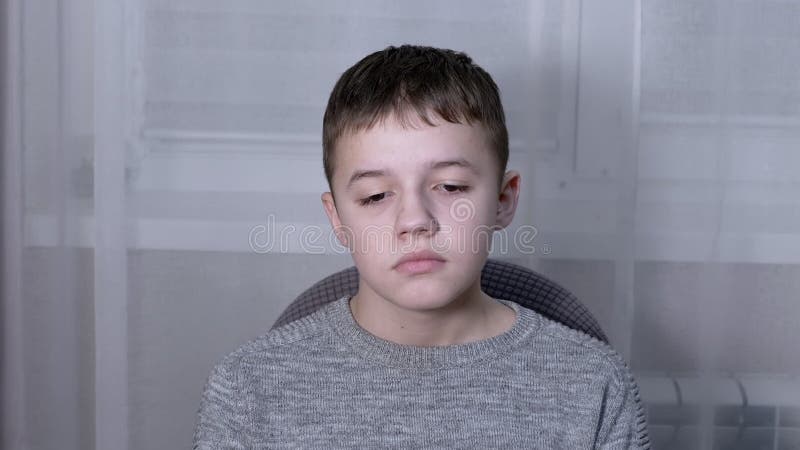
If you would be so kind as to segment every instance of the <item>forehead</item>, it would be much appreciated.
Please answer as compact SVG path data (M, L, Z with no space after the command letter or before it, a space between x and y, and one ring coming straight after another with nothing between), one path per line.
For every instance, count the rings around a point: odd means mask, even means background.
M381 167L401 169L415 167L422 168L431 166L431 163L441 160L465 160L479 168L491 163L492 156L486 130L481 124L464 124L452 123L440 120L433 126L421 122L410 124L403 124L390 117L368 129L343 135L337 144L337 172L348 174L354 170L361 170Z

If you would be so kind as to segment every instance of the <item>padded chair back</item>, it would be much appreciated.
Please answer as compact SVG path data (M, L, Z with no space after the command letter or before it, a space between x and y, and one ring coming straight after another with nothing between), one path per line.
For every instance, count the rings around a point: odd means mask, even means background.
M608 343L607 338L596 320L585 306L571 293L553 281L527 268L510 263L489 259L482 270L481 285L483 291L491 297L512 301L535 311L548 318L585 333L601 341ZM354 266L326 277L302 293L288 306L274 324L273 329L301 318L312 313L326 304L334 301L346 295L354 295L358 288L358 271Z

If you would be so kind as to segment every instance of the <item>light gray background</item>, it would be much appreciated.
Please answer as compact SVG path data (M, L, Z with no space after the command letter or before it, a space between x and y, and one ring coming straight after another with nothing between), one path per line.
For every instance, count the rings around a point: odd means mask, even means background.
M510 231L527 224L537 227L536 253L495 255L542 272L572 290L592 311L639 377L667 380L669 374L733 373L746 379L752 405L742 448L798 448L800 444L797 331L800 320L800 30L800 1L613 1L543 0L400 2L379 1L291 2L184 0L103 3L6 0L8 44L6 107L6 126L18 132L3 137L5 188L4 233L16 229L21 239L6 241L4 261L4 440L7 448L188 448L201 390L212 364L242 343L265 332L294 297L317 280L352 263L348 255L304 253L295 239L286 248L261 254L250 248L249 233L257 226L314 226L329 231L318 197L324 186L319 138L323 108L330 89L342 70L370 51L406 41L464 49L495 77L503 94L512 142L510 167L523 173L522 204ZM730 445L738 429L730 425L713 427L707 414L698 425L681 428L679 449ZM655 384L642 391L649 407L670 403L671 384ZM656 444L668 442L673 423L655 410L651 431ZM737 408L737 390L718 405Z

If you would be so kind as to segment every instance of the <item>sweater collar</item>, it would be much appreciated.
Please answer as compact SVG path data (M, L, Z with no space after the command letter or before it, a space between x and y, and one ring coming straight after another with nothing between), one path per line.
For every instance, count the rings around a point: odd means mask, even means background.
M523 341L537 331L542 325L540 318L535 312L514 302L500 299L499 301L516 311L516 319L512 327L502 334L482 340L445 346L425 347L399 344L377 337L360 326L356 321L350 308L350 295L337 299L327 310L329 317L328 323L333 327L333 331L356 352L367 359L389 367L415 369L431 369L474 364L501 357L512 350Z

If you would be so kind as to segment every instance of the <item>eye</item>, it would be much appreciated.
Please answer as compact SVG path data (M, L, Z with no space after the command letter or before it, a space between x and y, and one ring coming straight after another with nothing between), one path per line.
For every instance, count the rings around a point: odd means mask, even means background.
M387 193L378 193L380 194L375 194L360 200L359 199L359 204L363 206L368 206L372 205L381 201L385 198L386 194Z
M439 186L445 191L448 193L453 193L466 192L469 190L469 186L449 184L441 184L437 186Z

